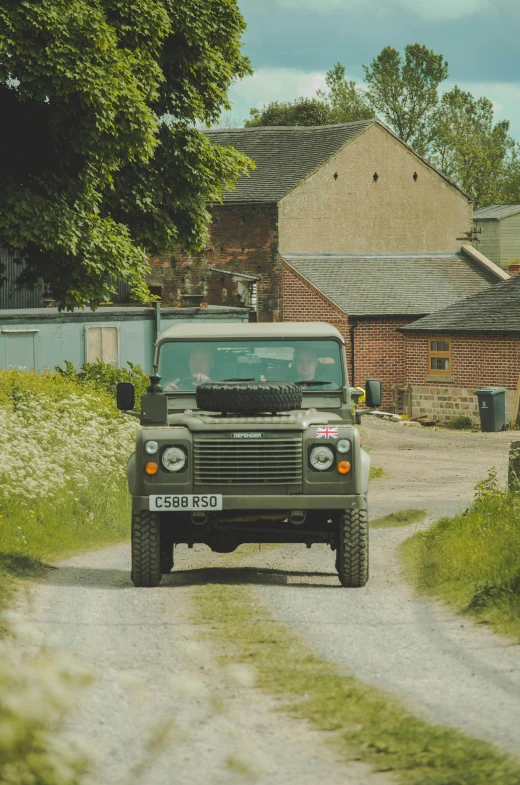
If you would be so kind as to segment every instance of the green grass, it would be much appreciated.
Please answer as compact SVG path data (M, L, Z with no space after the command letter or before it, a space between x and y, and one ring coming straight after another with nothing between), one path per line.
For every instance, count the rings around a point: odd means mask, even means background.
M372 479L380 478L380 477L384 476L385 472L384 471L381 467L377 467L372 465L370 467L369 474L369 478Z
M400 547L408 576L420 591L441 598L462 613L469 614L479 622L492 624L498 630L520 638L520 496L486 489L484 485L480 500L472 505L467 514L441 519L426 531L415 534Z
M308 720L317 730L329 732L329 738L345 759L363 760L379 771L392 772L395 781L404 785L517 785L520 781L520 763L489 745L451 729L430 724L412 715L392 697L341 672L338 667L316 655L300 638L274 619L248 587L211 585L198 588L195 598L197 621L203 625L203 634L221 645L223 664L239 662L253 666L257 674L257 683L260 688L282 700L284 709L297 718Z
M370 529L385 528L393 528L406 526L423 521L427 514L425 510L415 509L411 508L395 512L376 519L370 522Z
M68 488L54 500L44 500L34 504L28 509L17 504L6 508L0 517L0 607L6 604L17 580L38 577L44 574L47 563L66 556L119 541L129 535L131 509L130 498L125 483L121 485L117 492L108 496L102 480L94 478L87 488L73 490L73 494L67 493Z

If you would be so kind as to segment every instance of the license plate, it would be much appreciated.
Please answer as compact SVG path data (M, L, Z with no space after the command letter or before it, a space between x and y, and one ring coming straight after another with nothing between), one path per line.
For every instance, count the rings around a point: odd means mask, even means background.
M153 511L174 511L178 510L189 511L209 511L222 510L222 495L218 494L181 494L177 495L151 495L149 498L149 509Z

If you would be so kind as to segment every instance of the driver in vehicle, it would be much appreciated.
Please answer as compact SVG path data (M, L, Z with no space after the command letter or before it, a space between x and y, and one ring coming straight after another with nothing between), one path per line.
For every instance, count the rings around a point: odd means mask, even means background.
M315 378L316 371L318 366L318 358L314 349L307 347L296 348L294 355L294 364L296 380L300 382L312 382Z
M197 347L190 350L188 365L189 365L190 376L173 380L164 387L164 391L183 390L191 390L201 384L211 381L211 375L213 364L213 359L212 355L208 349L204 347Z

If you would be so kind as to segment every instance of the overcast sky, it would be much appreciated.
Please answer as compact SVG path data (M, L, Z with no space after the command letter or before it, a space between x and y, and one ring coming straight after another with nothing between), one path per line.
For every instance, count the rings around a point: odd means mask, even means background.
M260 107L272 100L292 100L300 96L310 96L323 85L325 72L338 61L346 65L348 78L363 81L363 64L368 65L384 46L390 45L401 51L406 44L418 42L444 55L449 65L449 80L443 84L448 90L456 83L477 96L486 95L494 102L497 120L510 119L512 136L520 142L520 0L237 0L248 27L244 37L244 52L251 60L255 74L230 88L230 97L233 104L232 118L242 124L252 106Z

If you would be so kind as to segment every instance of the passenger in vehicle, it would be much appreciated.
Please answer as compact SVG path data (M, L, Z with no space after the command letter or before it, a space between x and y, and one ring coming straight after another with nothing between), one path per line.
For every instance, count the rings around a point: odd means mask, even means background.
M314 349L302 346L303 347L295 349L294 356L295 380L303 382L314 380L318 364L318 358Z
M191 349L188 361L190 376L178 378L165 385L164 391L172 391L176 390L191 391L199 385L213 380L211 379L213 364L213 358L211 352L205 347L198 347Z

